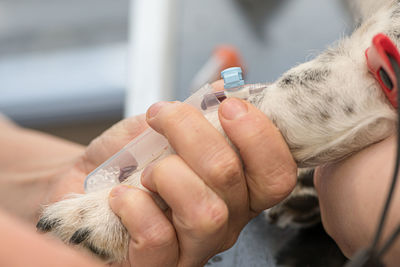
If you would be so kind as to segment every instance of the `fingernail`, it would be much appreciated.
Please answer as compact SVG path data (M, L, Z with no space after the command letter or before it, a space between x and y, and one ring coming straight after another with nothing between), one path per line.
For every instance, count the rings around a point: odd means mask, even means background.
M242 101L236 98L229 98L222 103L221 114L225 119L230 120L234 120L239 118L247 113L248 111L247 105Z
M161 109L162 108L167 105L171 104L174 102L162 101L154 104L147 110L147 114L146 115L148 119L155 117Z
M115 198L123 194L127 191L131 189L132 189L132 187L125 185L121 185L114 187L111 191L109 195L111 198Z
M142 173L141 176L141 183L144 185L148 185L149 180L150 176L151 173L153 169L154 163L149 164L147 167L146 166Z

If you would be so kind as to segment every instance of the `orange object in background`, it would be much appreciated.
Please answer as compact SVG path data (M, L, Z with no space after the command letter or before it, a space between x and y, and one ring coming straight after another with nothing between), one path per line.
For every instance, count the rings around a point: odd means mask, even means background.
M234 46L230 45L221 45L216 47L212 55L203 66L195 76L191 84L191 89L196 90L205 84L215 81L220 79L220 73L225 69L232 67L240 67L244 69L240 55L238 51Z

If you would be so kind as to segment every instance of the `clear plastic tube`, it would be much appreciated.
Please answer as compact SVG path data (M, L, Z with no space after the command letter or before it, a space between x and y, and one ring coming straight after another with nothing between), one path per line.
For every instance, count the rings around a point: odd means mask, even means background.
M113 156L97 168L86 177L84 185L85 192L93 192L117 185L136 172L140 171L150 163L161 159L167 153L163 153L168 149L168 141L161 135L150 128L143 133L128 144ZM257 94L261 92L265 89L265 84L249 85L241 86L237 88L236 96L233 89L229 93L225 91L213 92L211 85L207 84L193 94L184 102L193 106L205 114L212 111L216 110L221 102L228 97L232 96L246 98L252 94Z

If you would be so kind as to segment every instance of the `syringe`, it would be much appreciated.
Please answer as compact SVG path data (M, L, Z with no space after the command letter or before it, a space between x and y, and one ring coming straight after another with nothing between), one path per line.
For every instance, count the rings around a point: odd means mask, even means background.
M169 148L168 141L161 135L150 128L143 133L128 144L113 156L97 168L86 177L84 187L86 192L92 192L114 186L122 182L132 175L140 171L150 163L154 162L162 158L169 153L165 153ZM228 97L236 97L246 99L251 95L262 93L266 86L265 84L249 85L245 85L242 76L242 70L237 67L227 69L221 72L221 76L224 80L224 85L225 91L214 92L210 84L204 86L186 100L185 103L189 104L206 114L217 109L220 103ZM141 181L136 181L138 187Z

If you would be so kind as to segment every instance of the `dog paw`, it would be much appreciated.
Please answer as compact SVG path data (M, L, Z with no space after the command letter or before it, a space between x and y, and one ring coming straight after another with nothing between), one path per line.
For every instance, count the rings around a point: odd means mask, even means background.
M296 186L292 193L282 202L279 204L266 211L267 219L271 222L283 228L288 227L292 227L303 228L313 226L321 221L320 215L319 204L317 194L313 184L313 180L314 170L308 169L301 169L299 172Z
M108 198L109 190L97 192L83 195L73 195L69 198L48 206L44 211L37 225L37 229L42 232L48 232L61 239L65 243L85 248L105 261L110 262L121 262L126 258L128 247L129 235L117 216L111 210L108 203Z

